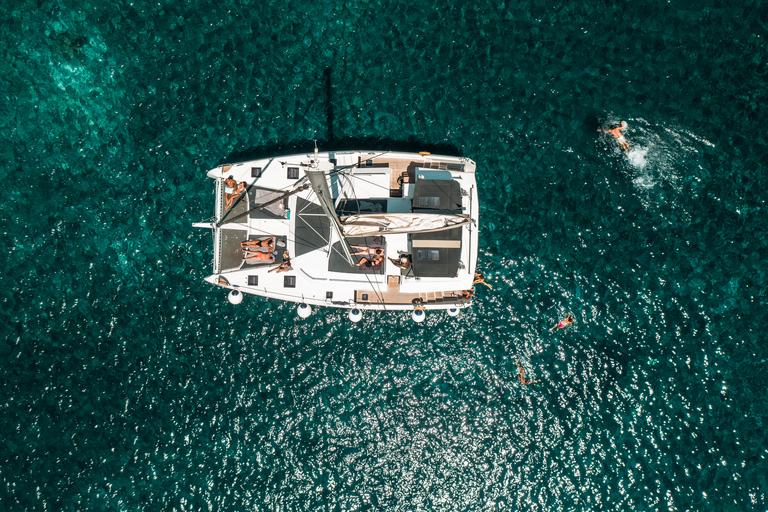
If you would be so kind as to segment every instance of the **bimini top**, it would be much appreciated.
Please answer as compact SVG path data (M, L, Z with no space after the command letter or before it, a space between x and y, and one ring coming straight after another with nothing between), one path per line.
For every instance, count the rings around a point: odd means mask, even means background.
M458 274L461 251L462 233L462 226L451 229L410 235L413 275L417 277L454 277Z
M416 181L412 201L412 212L437 213L441 212L450 213L461 213L462 209L462 205L460 185L457 181L451 180L431 180L421 179Z

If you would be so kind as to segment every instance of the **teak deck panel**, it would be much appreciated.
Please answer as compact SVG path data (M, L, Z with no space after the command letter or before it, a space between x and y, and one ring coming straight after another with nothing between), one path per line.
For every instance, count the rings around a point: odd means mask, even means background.
M425 303L435 303L439 302L450 303L460 303L464 302L461 291L432 292L426 293L401 293L399 287L399 276L388 276L388 285L387 290L356 290L354 298L355 302L363 304L412 304L415 299L420 299ZM362 294L368 294L368 301L361 300Z

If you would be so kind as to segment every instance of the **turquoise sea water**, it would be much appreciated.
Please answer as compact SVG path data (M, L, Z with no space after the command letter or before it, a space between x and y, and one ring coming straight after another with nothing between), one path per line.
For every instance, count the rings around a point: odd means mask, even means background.
M766 510L768 506L768 348L766 344L767 179L768 7L760 1L439 2L279 1L116 2L27 0L1 3L2 286L0 290L0 509L11 511L174 511ZM201 279L211 271L211 233L190 226L212 214L213 186L204 172L228 157L269 148L311 150L314 137L324 149L341 140L360 139L369 147L448 147L477 161L481 201L480 265L494 289L478 288L475 307L454 320L434 313L420 326L399 314L367 315L359 325L347 321L343 311L321 310L305 321L296 319L295 306L250 297L237 307ZM626 119L632 151L623 155L596 130ZM570 312L575 324L553 335L547 328ZM524 385L517 379L517 361L538 384Z

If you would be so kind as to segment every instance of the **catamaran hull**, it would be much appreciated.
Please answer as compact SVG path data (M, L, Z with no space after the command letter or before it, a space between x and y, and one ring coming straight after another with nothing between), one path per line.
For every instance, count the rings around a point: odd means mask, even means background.
M378 311L462 309L472 304L472 283L476 270L479 211L474 162L465 158L424 154L362 151L331 152L293 155L222 165L207 172L215 181L214 222L194 224L213 230L213 273L204 279L217 287L276 300L316 306Z

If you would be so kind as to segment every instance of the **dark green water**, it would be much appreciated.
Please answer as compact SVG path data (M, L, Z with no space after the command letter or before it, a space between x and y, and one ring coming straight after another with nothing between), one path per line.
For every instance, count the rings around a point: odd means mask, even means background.
M0 372L0 509L9 511L480 510L765 510L768 506L768 349L766 345L767 177L768 9L763 1L665 2L369 2L103 2L3 1L0 11L2 158L2 259ZM293 306L250 297L237 308L201 279L210 272L210 233L189 226L212 215L212 184L203 173L229 156L268 146L311 150L314 137L327 149L331 139L360 138L373 148L398 143L452 146L478 163L481 200L481 265L494 289L479 288L474 309L455 320L433 313L421 326L398 314L368 315L356 326L337 310L322 310L301 322ZM623 155L595 130L624 119L633 152ZM541 383L524 386L517 378L517 360ZM575 324L553 335L547 329L570 312Z

